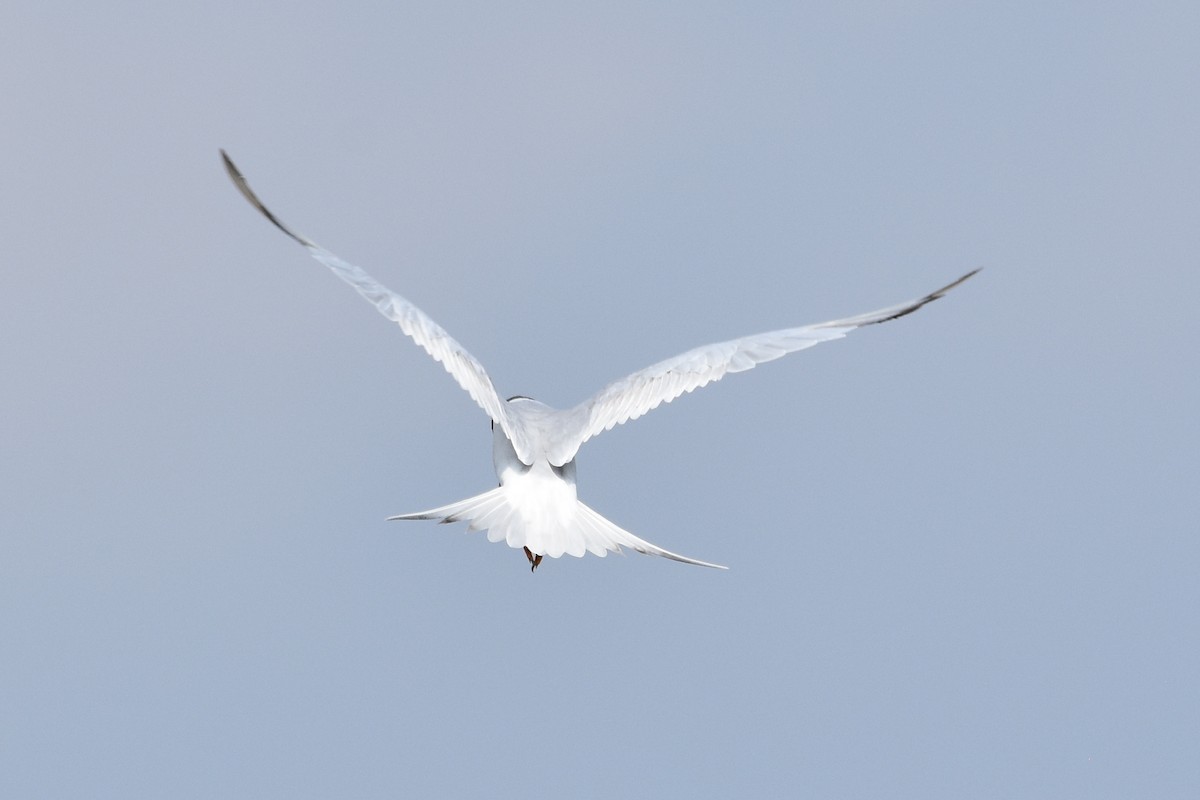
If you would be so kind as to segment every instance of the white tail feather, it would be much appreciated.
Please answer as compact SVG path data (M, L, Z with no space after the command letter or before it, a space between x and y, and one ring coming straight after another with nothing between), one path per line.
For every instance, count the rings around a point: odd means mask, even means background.
M504 541L512 548L526 547L535 554L557 558L563 555L582 557L587 551L604 558L609 551L620 553L623 546L644 554L658 556L689 564L722 569L727 567L686 557L663 549L632 534L609 521L583 503L575 499L557 508L557 513L547 514L520 502L523 498L509 486L503 486L452 504L421 512L392 516L388 520L437 520L441 523L468 522L468 531L487 531L489 541Z

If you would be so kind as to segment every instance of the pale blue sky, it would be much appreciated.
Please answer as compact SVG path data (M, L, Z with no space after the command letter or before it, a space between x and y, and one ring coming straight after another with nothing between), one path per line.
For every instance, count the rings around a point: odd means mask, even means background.
M1196 491L1200 266L1200 14L1193 3L1048 4L568 4L102 4L47 2L0 9L0 218L5 240L0 311L0 797L347 798L420 797L1194 797L1200 789L1200 555ZM224 146L282 218L418 303L486 363L500 391L567 406L627 372L707 341L855 313L914 297L981 265L983 274L921 313L726 380L588 443L579 460L580 497L613 521L666 548L731 566L727 574L640 556L552 560L531 576L522 554L453 527L384 522L385 516L457 500L493 485L487 417L420 350L247 206L222 173L216 149Z

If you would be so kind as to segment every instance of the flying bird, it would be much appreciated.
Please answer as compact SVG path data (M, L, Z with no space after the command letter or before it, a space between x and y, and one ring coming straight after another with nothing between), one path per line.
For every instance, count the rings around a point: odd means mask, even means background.
M260 201L224 150L220 151L231 181L258 211L354 289L437 361L492 419L493 463L500 486L473 497L426 511L392 516L389 520L437 520L443 523L467 522L469 531L487 531L488 539L522 549L534 571L545 557L596 555L601 557L624 548L689 564L723 569L727 567L671 553L613 524L577 498L576 460L580 447L591 438L713 381L820 343L841 338L858 328L900 318L939 298L979 271L975 270L918 299L852 317L754 335L699 347L616 380L573 408L560 410L521 395L501 399L482 364L432 319L406 299L383 286L360 267L352 265L285 225Z

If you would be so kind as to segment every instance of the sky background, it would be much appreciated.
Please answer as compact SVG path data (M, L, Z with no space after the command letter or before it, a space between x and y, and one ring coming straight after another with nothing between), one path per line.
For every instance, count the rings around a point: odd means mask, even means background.
M13 798L650 797L1194 798L1200 790L1200 559L1198 469L1200 234L1200 13L1194 3L825 4L73 3L49 1L0 9L0 231L0 795ZM453 527L384 519L460 499L494 486L487 419L439 368L356 295L246 206L219 165L223 146L279 216L422 306L486 365L500 391L571 406L610 380L701 343L854 314L918 296L978 266L982 274L920 313L722 381L586 444L579 459L580 497L608 518L662 547L732 567L723 573L640 556L549 560L532 576L522 554Z

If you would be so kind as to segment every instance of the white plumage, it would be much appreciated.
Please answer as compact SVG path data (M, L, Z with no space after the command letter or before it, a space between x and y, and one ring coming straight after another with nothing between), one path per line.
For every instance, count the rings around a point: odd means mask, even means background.
M490 541L504 541L514 548L523 548L535 568L543 556L582 556L588 552L601 556L624 548L700 566L723 567L666 551L616 526L577 499L574 459L584 441L711 382L822 342L840 338L856 328L892 320L921 308L971 277L978 269L919 299L848 318L754 335L700 347L663 361L608 384L595 395L569 410L559 410L523 396L502 401L482 365L441 327L408 300L384 287L359 267L350 264L284 225L262 204L226 153L221 152L227 171L240 192L277 227L309 250L310 254L354 288L436 360L492 419L494 430L493 459L500 487L460 502L422 512L391 517L397 520L436 519L445 522L468 522L468 530L486 530Z

